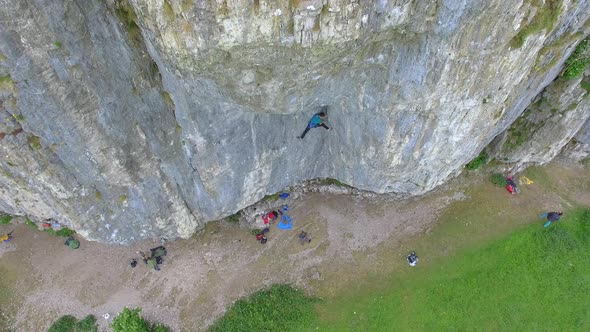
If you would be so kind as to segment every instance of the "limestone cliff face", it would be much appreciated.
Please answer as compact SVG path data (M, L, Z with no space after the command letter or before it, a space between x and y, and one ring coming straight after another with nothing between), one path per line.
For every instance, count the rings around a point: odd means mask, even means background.
M119 243L155 236L187 237L206 222L226 216L270 194L306 179L330 177L359 188L384 193L421 194L444 182L514 122L545 87L555 79L574 46L589 33L590 1L547 0L529 1L499 0L378 1L324 0L2 0L0 8L0 96L2 103L0 178L0 210L39 219L54 217L91 239ZM323 105L329 105L329 123L334 130L313 129L303 140L296 139L312 115Z
M589 119L568 144L564 148L562 151L562 154L565 158L576 161L583 160L590 157L590 119Z
M558 78L548 86L513 124L510 128L496 138L492 145L492 150L499 150L494 156L500 161L511 165L515 171L532 164L543 164L550 161L561 152L566 145L574 139L568 150L585 151L585 144L588 139L584 124L590 117L590 91L583 88L581 82L587 78L582 75L575 79ZM568 153L571 159L584 159L584 155L580 153L574 158L574 154Z

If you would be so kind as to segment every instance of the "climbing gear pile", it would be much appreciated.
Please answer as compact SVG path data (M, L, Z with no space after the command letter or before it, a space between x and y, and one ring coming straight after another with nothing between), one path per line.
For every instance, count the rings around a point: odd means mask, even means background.
M277 225L278 228L284 230L289 230L293 228L293 222L292 218L285 213L285 212L289 210L289 209L288 205L284 205L281 209L280 211L282 215L280 222Z

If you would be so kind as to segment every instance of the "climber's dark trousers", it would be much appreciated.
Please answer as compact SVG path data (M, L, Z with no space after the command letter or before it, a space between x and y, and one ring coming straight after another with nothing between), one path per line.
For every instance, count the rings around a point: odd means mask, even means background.
M310 128L308 125L302 134L301 134L300 138L304 138L304 137L310 129ZM319 125L316 127L321 127L319 126L326 128L324 129L329 129L329 127L323 123Z

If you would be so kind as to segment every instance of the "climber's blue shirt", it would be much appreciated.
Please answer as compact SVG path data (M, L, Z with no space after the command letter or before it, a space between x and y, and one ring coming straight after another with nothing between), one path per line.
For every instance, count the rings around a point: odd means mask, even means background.
M319 113L316 113L311 119L308 126L309 128L313 128L319 126L324 121L320 118Z

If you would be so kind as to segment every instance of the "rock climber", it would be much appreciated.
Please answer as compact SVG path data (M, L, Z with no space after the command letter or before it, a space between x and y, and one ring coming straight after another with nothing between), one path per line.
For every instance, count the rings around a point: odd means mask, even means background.
M414 266L416 265L418 261L418 257L414 251L413 251L407 256L407 260L410 266Z
M540 215L541 218L545 218L548 220L544 225L544 227L548 227L552 223L560 220L560 218L563 214L563 212L562 211L558 211L556 212L550 212Z
M323 110L327 110L327 106L323 106L321 112L315 114L310 120L307 126L303 132L300 136L298 136L299 139L303 139L304 137L311 128L323 127L328 130L330 130L330 126L329 128L324 122L327 117L327 113Z

